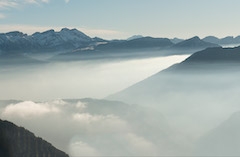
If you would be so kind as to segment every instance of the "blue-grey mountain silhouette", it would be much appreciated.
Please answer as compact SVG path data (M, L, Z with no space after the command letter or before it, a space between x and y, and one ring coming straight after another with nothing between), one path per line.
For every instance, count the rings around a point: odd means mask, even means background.
M176 37L172 39L170 39L172 43L173 42L175 44L179 43L180 42L184 41L184 39L176 38Z
M208 36L204 38L201 40L208 42L220 45L229 45L236 44L240 44L240 36L235 37L235 38L231 36L228 36L223 38L219 38L212 36Z
M176 44L171 48L176 49L187 49L185 50L192 49L203 49L211 47L219 47L219 45L207 42L204 41L199 38L200 37L195 36L195 37L185 40Z

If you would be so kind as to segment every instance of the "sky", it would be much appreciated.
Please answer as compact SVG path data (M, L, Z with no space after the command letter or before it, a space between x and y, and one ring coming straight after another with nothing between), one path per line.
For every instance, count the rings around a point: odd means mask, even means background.
M29 34L36 32L42 32L51 29L58 31L65 27L72 28L76 28L92 37L96 36L107 39L123 39L135 35L139 35L157 37L163 37L172 38L176 37L186 39L194 36L198 36L202 38L209 35L213 35L219 37L232 36L236 36L240 35L240 23L239 19L240 11L239 7L240 5L240 0L153 0L0 0L0 32L3 33L17 30Z

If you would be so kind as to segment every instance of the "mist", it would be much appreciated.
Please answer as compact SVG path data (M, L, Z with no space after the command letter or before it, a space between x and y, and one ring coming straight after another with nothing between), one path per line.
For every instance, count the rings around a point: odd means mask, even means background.
M94 60L74 62L53 62L46 64L36 65L0 68L1 75L0 76L0 93L1 91L0 99L5 100L9 99L28 100L41 100L43 101L61 98L82 98L86 97L97 98L102 98L121 90L154 74L161 70L166 68L185 59L189 55L184 55L180 56L176 56L143 59L109 61L103 60Z
M64 151L73 157L82 156L202 156L229 155L238 156L239 152L236 146L240 144L238 140L240 136L239 119L240 105L238 79L240 75L238 68L239 64L226 62L217 64L209 63L200 64L184 62L177 64L188 57L188 55L141 59L117 60L93 60L73 62L53 62L40 65L1 68L0 84L1 88L0 118L24 127L50 142L59 149Z
M183 63L175 66L163 72L161 72L135 85L107 98L114 100L120 100L132 104L140 104L146 107L152 107L156 111L164 115L170 126L174 127L174 131L178 131L178 135L185 137L193 148L189 147L189 150L193 156L226 155L239 155L238 149L234 149L234 146L240 144L232 137L239 137L239 133L237 133L239 123L237 121L239 116L231 116L240 111L239 101L240 101L238 94L240 89L238 83L238 79L240 76L238 69L239 65L238 63L227 63L214 64L212 63L191 64L187 65ZM228 123L229 120L232 123ZM231 136L232 132L234 135Z
M163 115L148 108L142 107L138 105L129 105L121 102L91 99L60 100L44 102L22 101L12 103L8 102L2 103L0 111L1 115L1 119L6 119L26 128L34 132L36 135L46 139L58 148L66 152L71 156L147 156L164 155L181 153L181 145L171 136L173 131L168 125ZM169 151L174 148L174 151Z

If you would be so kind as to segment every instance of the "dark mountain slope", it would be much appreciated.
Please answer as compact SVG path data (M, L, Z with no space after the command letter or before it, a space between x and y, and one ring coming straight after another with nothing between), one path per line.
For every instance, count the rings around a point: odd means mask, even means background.
M230 48L225 48L218 47L214 48L209 48L195 53L186 59L186 60L179 64L173 66L165 70L170 72L171 71L177 73L184 71L185 71L189 72L191 70L195 70L190 72L192 72L209 71L217 71L215 70L221 71L221 70L226 72L234 70L234 69L237 70L240 64L240 47Z
M215 62L240 62L240 47L232 48L223 48L219 47L217 48L209 48L203 51L202 51L195 53L184 61L184 63L201 62L207 62L211 63Z
M13 157L25 156L34 157L38 157L36 156L42 157L46 156L51 157L68 157L68 155L52 146L51 144L47 142L40 138L35 137L34 134L21 127L19 127L7 121L4 121L0 120L0 156Z

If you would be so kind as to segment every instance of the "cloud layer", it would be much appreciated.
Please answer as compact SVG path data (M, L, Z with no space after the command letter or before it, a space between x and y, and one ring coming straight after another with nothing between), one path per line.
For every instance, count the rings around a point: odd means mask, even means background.
M59 112L59 109L56 107L52 105L46 104L41 104L35 103L31 101L25 101L27 102L22 102L15 104L11 104L9 105L3 110L2 115L4 117L9 117L13 116L23 118L29 118L33 116L42 116L46 114L55 113Z
M88 99L84 99L82 100L58 100L40 103L29 101L24 101L5 105L5 107L0 108L0 117L13 122L19 125L23 126L32 131L38 136L42 137L50 142L56 147L65 151L72 156L121 156L158 155L163 148L159 148L155 140L148 137L151 136L151 130L144 132L142 126L149 125L147 126L156 125L150 123L149 117L146 113L149 112L140 106L134 106L130 107L129 105L117 102ZM167 128L161 118L157 122L162 127ZM162 130L157 130L158 134L162 135ZM164 142L168 137L164 135ZM138 116L141 112L141 117Z

